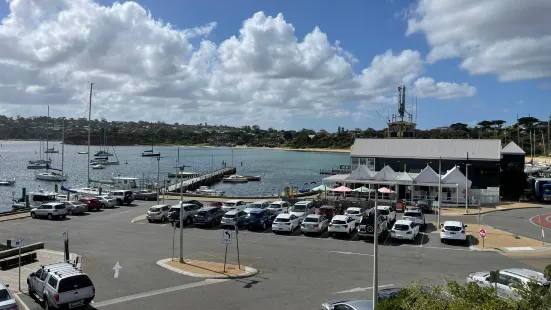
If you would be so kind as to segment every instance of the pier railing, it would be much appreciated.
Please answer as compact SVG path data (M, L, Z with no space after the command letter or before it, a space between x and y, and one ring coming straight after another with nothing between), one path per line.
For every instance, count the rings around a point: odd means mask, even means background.
M235 174L237 169L234 167L226 167L207 173L201 175L197 177L189 179L176 182L176 184L169 185L166 189L167 192L179 192L181 187L183 187L183 191L192 190L196 189L200 186L206 185L210 185L228 175Z

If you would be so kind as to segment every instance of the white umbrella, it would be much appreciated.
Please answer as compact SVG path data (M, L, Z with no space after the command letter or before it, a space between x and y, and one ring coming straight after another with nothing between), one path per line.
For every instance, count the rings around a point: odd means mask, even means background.
M375 191L372 189L370 189L364 186L357 188L352 191L354 192L367 193Z
M309 191L326 191L331 189L331 188L325 185L320 185L318 186L313 188Z

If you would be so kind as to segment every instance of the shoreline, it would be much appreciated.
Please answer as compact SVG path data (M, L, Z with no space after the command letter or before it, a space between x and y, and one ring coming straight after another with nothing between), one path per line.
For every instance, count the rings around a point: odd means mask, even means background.
M333 153L349 153L352 151L349 149L337 149L315 148L299 148L277 147L271 147L239 146L229 147L231 146L216 146L204 144L190 145L166 144L158 144L157 146L165 146L176 147L180 146L185 147L211 148L218 148L241 149L248 149L271 150L287 151L308 152ZM19 139L17 140L0 140L0 141L11 142L35 142L40 140L23 140ZM138 144L134 144L132 145L114 145L117 146L142 146L146 147L150 145ZM61 143L61 141L50 141L53 143ZM81 146L83 145L71 144L66 144L69 145ZM98 146L94 144L93 146Z

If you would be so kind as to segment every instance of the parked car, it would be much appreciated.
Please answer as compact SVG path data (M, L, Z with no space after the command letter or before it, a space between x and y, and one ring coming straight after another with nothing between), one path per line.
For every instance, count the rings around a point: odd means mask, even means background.
M322 234L328 227L329 223L329 219L324 215L314 214L310 214L305 217L301 224L300 228L302 233L306 234L311 233L315 233Z
M360 223L362 215L362 209L358 207L350 207L345 210L344 215L350 216L350 217L354 218L357 226Z
M196 200L184 200L179 202L181 203L179 204L192 204L198 206L200 208L204 207L203 206L203 203L200 202Z
M275 201L271 203L270 204L268 208L270 210L275 214L277 215L288 211L289 205L287 202L283 201Z
M99 200L95 198L91 197L83 197L85 198L80 198L79 201L80 202L87 205L88 212L89 211L95 210L98 211L101 209L101 204Z
M19 310L19 308L16 301L11 294L9 290L9 286L0 282L0 309L3 310Z
M416 201L415 206L416 207L417 207L423 212L427 213L431 213L432 211L432 200L424 199Z
M133 192L129 190L114 190L116 191L111 191L109 195L117 200L117 205L119 206L123 206L121 205L126 204L128 205L132 203L134 199L133 194Z
M259 200L261 201L256 201L250 204L249 205L250 208L266 209L267 208L270 206L271 201L265 200Z
M378 215L379 214L381 214L386 219L390 226L391 225L396 221L396 210L391 206L387 206L379 205L381 206L377 206Z
M183 208L183 212L182 217L184 224L190 224L194 221L194 216L200 208L200 207L194 204L181 204L183 205L178 204L170 207L169 212L169 218L171 222L175 223L178 228L180 224L180 216L181 208Z
M300 201L296 203L295 203L292 208L291 207L290 213L298 217L301 222L308 215L314 213L314 205L312 201Z
M78 201L64 201L63 203L65 206L67 210L67 214L70 215L77 214L81 214L85 213L88 209L87 205Z
M445 242L449 240L458 240L463 242L467 242L467 238L466 229L467 225L460 221L446 221L441 224L441 228L440 237L441 242Z
M503 298L510 298L518 300L520 297L517 292L518 291L517 287L522 286L526 286L530 281L534 281L542 287L542 291L549 291L550 287L550 282L545 277L543 273L523 268L511 268L509 269L503 269L499 270L499 277L497 281L497 295ZM496 284L495 282L490 282L490 271L483 271L469 274L467 278L467 283L474 283L481 287L495 288Z
M246 220L247 213L243 211L239 210L231 210L227 212L226 212L222 218L220 223L222 228L229 227L235 228L236 226L239 227L243 226L245 224Z
M330 221L335 214L336 216L335 208L336 207L328 205L324 205L317 209L317 214L324 215L325 215Z
M29 296L37 299L42 302L44 309L73 308L84 307L91 303L95 296L95 288L88 275L81 270L68 263L58 263L49 265L42 266L37 271L32 273L28 276L27 281Z
M425 218L423 213L422 213L420 209L414 210L416 209L409 209L404 212L404 213L402 217L403 220L410 220L420 226L424 229L426 226Z
M287 232L292 233L298 226L299 228L300 223L299 219L295 215L287 213L280 213L275 219L272 225L272 232L276 233L281 232Z
M378 213L377 218L377 222L375 222L375 217L374 208L370 209L365 211L362 215L358 229L358 234L359 238L374 238L376 234L380 240L386 232L387 233L390 225L387 220L384 216Z
M397 220L393 226L391 230L391 239L407 240L414 241L416 237L419 233L419 228L420 226L416 223L410 220Z
M373 310L373 300L339 300L337 301L330 301L322 304L322 310Z
M334 236L338 234L345 234L351 237L352 232L356 230L356 226L354 218L346 215L335 215L329 223L328 228L329 235Z
M197 211L193 218L193 222L194 222L196 226L208 226L212 227L220 223L225 211L222 210L215 207L203 207Z
M133 194L133 198L136 200L140 200L151 201L156 200L158 199L158 195L156 192L148 190L141 190L134 193Z
M271 210L267 209L252 208L250 209L246 219L246 225L249 230L260 229L265 230L272 225L273 221L275 220L276 216Z
M223 207L223 203L221 202L212 202L208 205L213 206L218 208L222 208Z
M103 208L114 208L117 203L117 199L107 195L102 195L100 196L95 196L94 198L98 199L100 203L100 207Z
M58 218L64 219L67 214L67 210L63 202L49 202L51 203L46 203L39 206L35 208L31 209L30 214L32 218L46 217L50 220L55 219L60 219Z
M240 200L229 200L225 202L224 203L221 209L225 212L232 210L244 210L246 207L246 203Z
M146 217L149 222L157 221L164 222L168 219L170 206L168 205L156 205L151 207L150 207L148 211L147 212Z

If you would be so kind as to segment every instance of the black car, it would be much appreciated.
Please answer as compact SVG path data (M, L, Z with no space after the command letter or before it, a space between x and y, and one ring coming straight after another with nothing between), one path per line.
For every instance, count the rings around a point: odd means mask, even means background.
M134 193L133 196L135 200L147 200L145 201L153 200L157 200L157 193L152 191L146 190L141 190L139 191Z
M417 207L423 212L425 213L429 213L432 212L432 201L427 199L422 199L424 200L418 200L415 205Z
M194 216L193 221L196 226L208 226L212 227L216 225L220 224L221 220L224 215L224 211L215 207L204 207L199 209Z
M183 204L192 204L198 206L200 208L204 207L202 206L204 205L200 202L196 200L184 200L180 202Z

